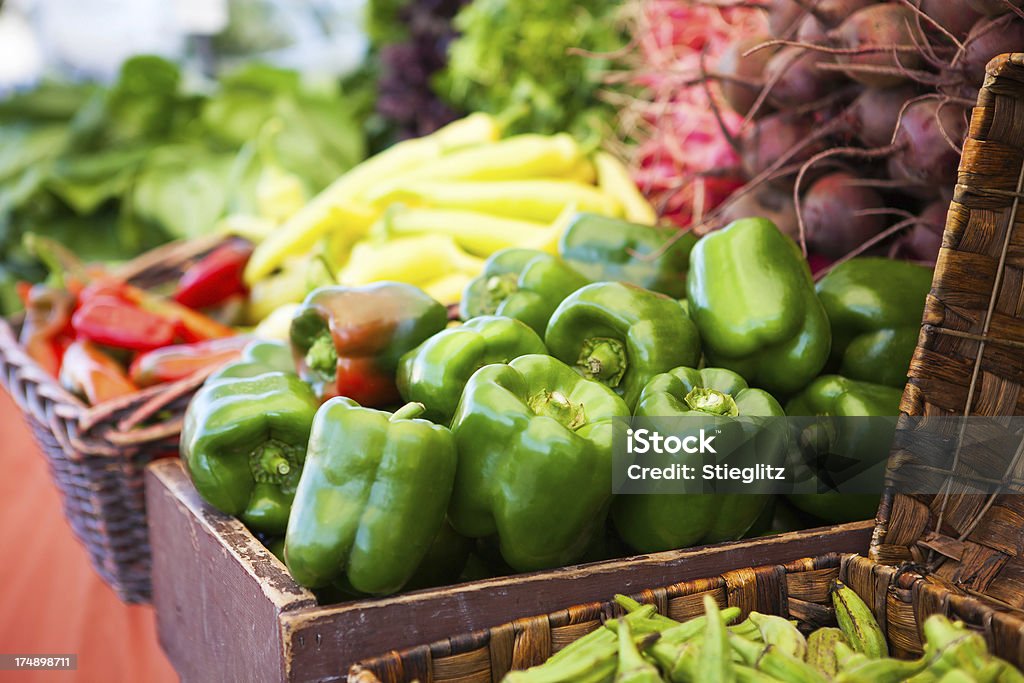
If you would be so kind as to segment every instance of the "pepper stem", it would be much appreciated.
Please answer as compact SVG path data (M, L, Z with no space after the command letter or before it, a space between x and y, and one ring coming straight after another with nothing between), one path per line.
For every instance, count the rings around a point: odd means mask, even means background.
M425 405L418 402L411 402L406 404L393 413L389 420L391 422L395 422L404 419L415 419L424 413L425 409Z
M727 416L734 417L739 415L738 407L734 399L731 395L710 388L700 387L695 387L684 398L685 402L692 410L720 416Z
M608 338L592 338L584 341L576 366L581 369L583 376L600 382L612 388L619 385L628 367L628 360L623 343L619 340Z
M485 306L487 314L494 314L502 302L514 293L518 291L518 275L514 273L505 273L488 277L484 283L485 295Z
M293 472L294 462L294 448L274 440L270 440L259 445L250 453L250 468L255 480L262 483L281 483Z
M555 420L568 429L574 431L586 424L586 417L583 403L574 403L564 394L558 391L542 391L529 399L527 403L529 407L536 415L549 417Z
M307 352L305 358L306 365L311 370L329 379L336 375L338 358L332 335L326 331L317 336Z

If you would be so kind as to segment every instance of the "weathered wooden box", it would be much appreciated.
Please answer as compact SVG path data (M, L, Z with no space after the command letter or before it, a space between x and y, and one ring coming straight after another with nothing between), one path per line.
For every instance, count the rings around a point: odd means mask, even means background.
M420 591L391 597L320 606L312 593L294 583L284 566L236 519L219 513L201 500L177 459L152 463L147 472L146 483L153 562L153 596L161 643L183 681L344 681L351 664L388 650L406 648L464 633L494 627L512 620L605 599L611 595L700 578L742 568L786 563L802 557L867 551L874 521L778 535L773 537L649 555Z

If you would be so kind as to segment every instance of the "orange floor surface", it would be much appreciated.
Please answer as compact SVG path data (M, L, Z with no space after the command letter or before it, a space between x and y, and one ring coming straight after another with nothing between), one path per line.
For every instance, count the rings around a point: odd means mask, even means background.
M111 683L126 682L161 683L178 679L157 641L153 609L146 606L125 606L92 570L86 554L64 519L58 493L49 476L45 460L39 452L16 406L5 392L0 391L0 519L3 552L0 558L0 654L78 654L77 672L38 672L0 671L0 681L12 683L82 681Z

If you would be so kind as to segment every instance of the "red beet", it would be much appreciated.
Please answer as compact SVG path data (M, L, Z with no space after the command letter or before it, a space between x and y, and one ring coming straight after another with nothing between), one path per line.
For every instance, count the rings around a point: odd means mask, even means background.
M874 189L857 184L858 178L847 171L837 171L824 176L812 185L802 200L801 210L804 221L808 247L814 252L832 257L839 257L851 251L884 229L887 223L886 216L861 212L885 208L885 203L881 195Z
M763 81L765 66L775 53L774 49L766 48L752 53L744 57L745 52L771 39L769 36L758 35L744 38L733 43L727 51L720 56L717 70L726 78L720 79L720 88L725 99L733 110L744 116L749 112L760 92Z
M1024 49L1024 21L1012 13L995 19L982 19L973 27L964 42L965 48L963 55L957 62L957 66L962 72L969 88L981 88L985 75L985 69L989 61L997 55L1008 52L1018 52Z
M877 0L798 0L824 27L831 28L838 26L848 17L858 11L872 5L877 4Z
M1011 11L1012 7L1020 8L1024 2L1021 0L1010 0L1010 3L1005 0L967 0L968 4L976 11L988 16L997 16Z
M743 171L750 177L755 177L766 170L781 158L786 157L785 165L805 161L822 148L820 137L815 136L815 124L813 118L797 116L787 113L778 113L763 118L747 128L741 137L741 154Z
M962 38L966 35L981 16L978 12L974 10L966 0L921 0L920 7L926 14L945 29L955 36ZM929 35L936 36L940 33L926 22L922 22L924 29Z
M795 46L789 46L782 49L769 60L764 70L765 83L771 84L770 99L780 108L793 108L819 100L833 90L839 75L835 72L823 71L817 68L819 63L832 62L833 58L829 55Z
M917 68L925 61L919 50L909 49L916 44L923 44L925 39L918 28L913 10L903 5L894 3L881 3L866 7L850 15L829 35L837 46L849 49L864 49L860 53L836 57L840 63L848 65L847 76L869 87L892 87L910 79L900 71Z
M769 30L773 37L777 38L788 39L792 38L799 21L806 14L806 10L795 0L768 0L767 7Z
M791 191L778 191L768 186L764 185L728 204L720 213L715 222L723 227L735 220L748 217L762 217L770 219L782 232L796 240L798 234L795 208Z
M934 98L914 102L905 109L893 142L897 148L889 160L888 166L891 177L895 180L903 180L924 190L931 190L936 194L941 187L952 185L956 181L960 152L951 142L958 146L962 144L966 131L965 111L963 107Z
M906 258L931 262L935 262L941 245L949 203L941 200L930 204L918 215L918 221L914 226L899 242L898 253Z
M869 148L881 147L889 144L894 134L900 113L906 102L917 95L917 90L912 86L907 85L888 89L866 88L851 104L849 112L855 134L859 141Z

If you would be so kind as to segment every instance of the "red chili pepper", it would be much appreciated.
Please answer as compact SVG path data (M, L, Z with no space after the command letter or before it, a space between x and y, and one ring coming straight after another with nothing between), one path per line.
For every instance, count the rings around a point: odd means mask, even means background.
M222 303L234 295L246 293L246 289L242 275L248 261L253 251L253 246L247 242L234 240L216 249L187 269L181 278L173 298L179 303L194 309L211 307Z
M139 351L147 351L171 345L175 340L175 325L167 318L140 308L111 295L97 295L84 300L72 318L72 325L78 337L111 347Z
M252 338L247 336L227 337L157 349L138 356L132 364L129 373L130 378L138 386L143 387L184 379L201 370L218 367L237 358Z
M126 377L124 371L116 361L100 351L92 344L85 340L77 340L69 345L64 355L64 360L60 375L61 384L69 391L86 398L90 405L95 405L111 399L137 392L137 387Z
M63 290L53 288L39 284L25 289L23 294L26 310L19 341L30 357L55 378L60 370L64 339L69 332L70 321L75 302L73 296Z
M235 336L235 329L220 323L205 315L180 304L173 300L167 299L130 285L124 285L123 290L124 296L142 309L172 322L178 335L186 342L191 342Z

